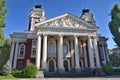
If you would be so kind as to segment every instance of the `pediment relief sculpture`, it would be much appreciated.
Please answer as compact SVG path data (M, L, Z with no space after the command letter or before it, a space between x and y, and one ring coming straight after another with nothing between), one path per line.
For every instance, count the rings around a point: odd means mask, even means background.
M39 25L41 26L45 26L48 27L46 26L51 27L69 27L73 28L71 27L78 28L86 29L86 26L82 24L78 21L71 18L67 16L68 17L63 17L58 19L52 20L43 24Z

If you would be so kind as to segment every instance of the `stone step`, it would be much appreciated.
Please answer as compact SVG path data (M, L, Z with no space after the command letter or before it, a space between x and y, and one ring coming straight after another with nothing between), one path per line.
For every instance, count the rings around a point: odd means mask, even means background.
M38 71L38 73L36 77L37 78L44 78L44 71Z
M73 77L71 78L76 77L84 77L89 76L87 77L92 76L93 76L95 75L84 72L77 73L67 72L63 73L53 72L46 72L45 74L44 72L44 77Z

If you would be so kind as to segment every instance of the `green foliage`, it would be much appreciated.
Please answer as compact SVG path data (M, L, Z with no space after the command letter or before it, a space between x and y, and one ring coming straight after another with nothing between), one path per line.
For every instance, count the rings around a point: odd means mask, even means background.
M114 70L113 74L116 75L120 75L120 69L114 69Z
M30 78L32 78L36 76L38 72L38 70L37 66L36 66L32 64L31 64L25 69L24 73L25 77Z
M110 57L110 64L115 67L116 67L120 66L120 57L117 56L113 54L111 54Z
M11 79L9 80L14 80L15 77L13 75L9 74L10 75L0 75L0 80L6 80Z
M2 66L5 64L9 57L10 50L10 46L6 45L2 46L4 47L0 47L0 69L1 71Z
M6 27L5 26L5 20L4 22L5 18L5 15L7 11L5 8L6 0L0 0L0 28Z
M113 36L114 41L115 41L119 48L120 46L120 34L119 30L120 26L120 9L118 5L119 4L115 4L112 10L111 11L111 21L109 23L109 28Z
M12 39L11 38L7 38L5 41L5 45L11 46Z
M7 10L5 8L6 0L0 0L0 46L3 46L4 44L4 32L2 28L5 27L5 15L7 12Z
M12 71L11 74L16 78L25 78L24 73L23 74L22 70L14 70L16 71Z
M104 72L108 75L109 75L113 74L113 70L111 66L109 65L104 65L102 69L103 69Z
M2 70L0 70L0 74L5 75L6 75L10 74L12 70L9 60L5 63L7 64L4 64L3 68L2 66Z
M118 69L114 69L115 72L120 72L120 68Z
M0 46L3 46L4 44L4 32L2 28L0 28Z

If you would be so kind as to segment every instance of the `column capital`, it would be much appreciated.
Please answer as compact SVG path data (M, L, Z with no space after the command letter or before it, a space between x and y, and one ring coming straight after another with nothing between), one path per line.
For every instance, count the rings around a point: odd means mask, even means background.
M78 37L78 35L74 35L74 38Z
M59 37L63 37L64 35L63 34L59 34Z
M97 39L96 38L99 36L95 35L97 36L93 36L93 38Z
M86 37L84 37L80 40L82 40L82 42L86 42L88 38Z
M43 35L41 33L37 33L37 37Z
M12 44L15 44L15 41L12 41Z
M43 36L48 36L48 34L43 34Z
M17 44L20 42L18 41L13 42Z

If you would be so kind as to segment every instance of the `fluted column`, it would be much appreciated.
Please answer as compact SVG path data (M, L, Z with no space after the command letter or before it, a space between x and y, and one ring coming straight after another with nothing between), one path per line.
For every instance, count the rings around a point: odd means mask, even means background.
M36 55L36 65L38 68L39 70L40 68L40 64L41 60L40 62L41 58L40 60L41 56L41 35L38 35L37 38L37 42Z
M63 59L63 36L61 35L59 35L59 40L58 49L59 47L58 52L58 71L62 73L63 72L64 72Z
M74 36L74 40L75 52L75 64L76 66L75 67L76 71L80 71L81 69L79 61L79 55L78 42L78 37L76 36Z
M108 63L110 63L109 55L107 45L105 47L106 55Z
M83 46L84 58L85 68L89 67L88 66L87 58L86 47L86 43L87 42L83 41Z
M74 60L74 53L73 44L73 40L70 40L71 50L71 60L72 68L76 67L75 66L74 63L75 65Z
M47 70L47 35L45 33L43 40L43 54L42 59L43 57L42 62L42 68L43 70Z
M9 58L11 66L12 66L13 56L15 43L13 42L12 42L10 54L10 57Z
M105 66L106 62L106 58L104 46L102 43L102 52L104 56L104 61L103 63Z
M92 45L92 41L90 35L88 38L88 45L89 53L89 57L90 61L89 59L90 63L90 68L95 68L94 58L93 54Z
M16 69L17 60L18 50L18 44L20 43L16 42L16 45L14 57L13 69Z
M95 56L96 60L97 68L101 68L100 63L100 61L98 51L97 40L95 36L94 38L94 44L95 52Z

